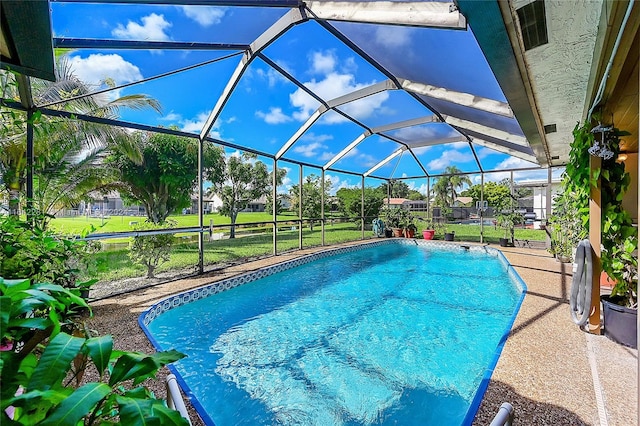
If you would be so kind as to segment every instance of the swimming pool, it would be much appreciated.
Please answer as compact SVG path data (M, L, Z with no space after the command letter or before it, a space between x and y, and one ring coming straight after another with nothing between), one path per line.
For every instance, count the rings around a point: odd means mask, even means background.
M395 239L317 254L177 295L154 305L139 318L142 328L159 351L174 348L188 355L171 367L206 423L219 425L358 425L381 424L421 425L462 425L472 421L524 293L525 286L498 250Z

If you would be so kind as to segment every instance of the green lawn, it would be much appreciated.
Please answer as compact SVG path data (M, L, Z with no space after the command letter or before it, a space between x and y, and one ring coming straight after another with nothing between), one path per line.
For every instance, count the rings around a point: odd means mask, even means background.
M213 265L273 254L271 225L243 227L237 229L237 239L228 239L229 227L219 228L215 232L224 234L224 238L210 240L206 233L204 259L205 265ZM103 240L102 249L93 257L94 263L90 268L91 277L104 281L141 276L146 273L144 268L131 262L128 253L128 238L121 238L114 240ZM53 219L51 225L52 229L71 235L78 235L94 226L94 233L126 232L134 228L128 223L132 221L143 222L145 217L125 216L104 219L104 227L100 218L90 218L82 217ZM158 268L157 272L192 269L195 273L198 261L198 249L197 234L179 234L172 251L170 260ZM330 245L342 242L361 240L362 234L359 224L348 222L327 221L325 228L325 244ZM281 252L298 249L300 242L297 222L286 224L280 224L277 236L277 250ZM455 241L480 242L480 225L448 224L445 229L449 232L455 231ZM302 240L303 248L322 245L321 227L317 222L312 231L306 222L303 227ZM545 231L526 229L516 229L514 238L522 240L544 241L546 237ZM267 213L239 213L237 224L271 221L271 215ZM484 226L484 242L497 244L500 237L504 237L504 230L492 226ZM177 222L177 227L188 227L197 226L198 220L197 215L179 215L170 217ZM205 215L204 221L207 226L211 218L217 225L230 224L230 218L216 214ZM296 215L279 215L278 220L296 220ZM365 238L373 238L372 232L368 229L365 233ZM443 230L441 230L434 238L443 239ZM422 238L422 231L420 227L415 237Z
M240 231L235 239L223 239L210 241L206 238L204 249L204 265L212 265L261 256L271 255L273 253L271 228L267 228L259 231L254 230L249 232ZM127 242L114 244L105 244L102 250L94 256L94 264L90 269L92 278L97 278L104 281L141 276L146 272L144 268L131 262L128 255L128 247ZM189 268L195 271L198 261L198 244L195 238L179 237L177 242L173 247L170 260L158 268L157 272ZM360 228L352 223L337 223L333 225L327 225L325 231L325 244L333 244L361 239L362 234ZM299 231L290 229L277 232L277 246L278 252L293 250L299 248ZM312 231L307 227L303 228L302 244L304 248L321 245L321 227L317 224ZM372 237L370 231L365 236Z
M447 232L455 231L455 240L457 241L480 242L480 225L450 224L446 226ZM546 241L546 232L542 230L515 228L515 238L519 240L540 241ZM485 225L483 228L484 240L485 243L490 243L497 244L500 238L505 238L505 232L503 229ZM438 236L442 239L442 233Z
M112 216L104 219L92 217L80 216L72 218L56 218L51 220L50 228L56 231L69 235L79 235L83 232L89 232L92 226L96 229L89 233L104 233L125 232L133 230L134 226L129 224L133 222L142 223L147 219L143 216ZM236 223L238 224L256 222L268 222L272 220L272 215L268 213L239 213ZM198 226L198 215L173 215L168 218L177 223L176 227L194 227ZM230 224L230 218L216 213L203 216L205 226L209 226L210 220L213 220L214 225ZM277 217L278 220L295 220L297 216L284 214Z

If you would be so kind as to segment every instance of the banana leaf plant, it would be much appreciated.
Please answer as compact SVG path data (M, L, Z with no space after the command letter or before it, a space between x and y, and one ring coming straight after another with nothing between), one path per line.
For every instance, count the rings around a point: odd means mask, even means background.
M80 297L78 289L68 289L56 284L44 283L31 284L29 280L6 280L0 277L0 331L2 335L2 350L0 354L0 373L2 378L0 410L0 424L7 425L94 425L101 424L146 425L188 425L178 412L168 408L163 400L158 399L142 384L146 379L155 377L159 369L185 356L173 350L151 354L115 351L111 336L89 336L77 323L76 309L88 308L86 301ZM95 368L100 376L97 382L82 381L86 368Z

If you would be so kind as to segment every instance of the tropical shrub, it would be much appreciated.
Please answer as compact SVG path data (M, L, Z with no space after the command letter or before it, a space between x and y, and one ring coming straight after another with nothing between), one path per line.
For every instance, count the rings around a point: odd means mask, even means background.
M94 245L83 241L67 239L51 231L41 229L26 222L10 216L8 217L0 217L0 276L10 279L29 277L35 281L46 281L66 287L74 287L89 265L94 249Z
M555 197L553 201L553 213L549 220L551 232L551 245L549 252L555 255L567 258L571 258L573 250L584 237L583 234L582 220L573 206L573 201L568 193L564 192Z
M189 423L175 411L170 409L141 384L145 379L154 377L161 367L184 356L176 351L161 352L150 355L133 352L114 351L111 336L88 337L76 323L75 308L88 308L77 289L66 289L56 284L44 283L31 284L29 280L6 280L0 276L0 303L1 307L0 328L3 349L0 353L0 371L2 378L0 409L0 423L15 425L76 425L121 424L125 425L160 424L185 425ZM89 366L96 369L101 379L97 382L82 383L83 374Z
M135 236L131 242L129 254L132 261L142 265L147 268L147 278L155 278L155 270L161 264L170 260L171 250L173 244L175 240L174 234L168 233L166 234L142 235ZM144 224L136 226L136 231L152 230L159 228L149 223ZM175 221L166 221L165 223L169 229L175 226Z

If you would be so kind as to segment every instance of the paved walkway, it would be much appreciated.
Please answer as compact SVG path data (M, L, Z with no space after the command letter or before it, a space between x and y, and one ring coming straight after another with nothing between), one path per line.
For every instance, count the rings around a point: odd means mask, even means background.
M546 251L508 248L502 251L528 286L528 291L493 375L475 424L489 424L488 420L504 400L515 406L518 424L535 425L572 425L629 426L638 424L638 381L637 376L638 352L612 342L605 337L588 334L579 329L571 320L568 301L572 277L572 264L563 264L556 261Z
M638 351L615 344L603 336L590 335L580 330L570 319L568 297L571 281L571 264L559 264L544 250L510 248L502 250L528 286L528 291L497 365L473 425L488 425L502 403L509 402L515 407L518 425L576 425L629 426L638 424L638 385L637 375ZM321 250L317 248L247 263L216 272L215 276L181 280L168 283L92 303L95 315L90 325L101 333L113 334L117 349L151 352L152 348L137 324L138 314L156 302L172 294L299 256ZM165 396L161 382L150 382L150 386L158 396ZM193 424L201 424L197 418Z

